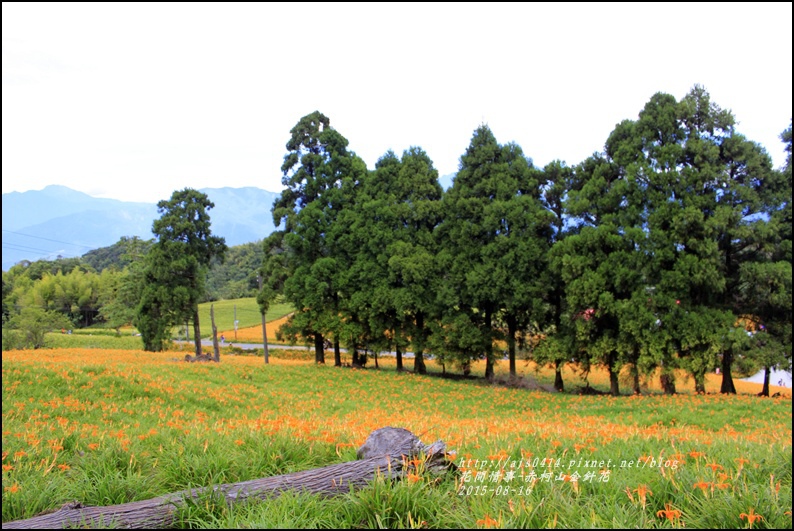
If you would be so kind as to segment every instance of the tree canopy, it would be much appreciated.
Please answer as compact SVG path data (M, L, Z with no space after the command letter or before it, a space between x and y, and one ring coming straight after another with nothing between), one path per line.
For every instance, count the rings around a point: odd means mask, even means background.
M204 295L206 273L211 260L216 257L222 260L227 248L223 238L211 235L209 210L215 206L204 193L188 188L180 191L175 191L169 200L163 200L158 203L158 211L162 216L154 221L152 231L156 239L146 256L141 297L138 307L136 325L141 332L146 350L162 350L164 341L169 337L171 327L193 320L196 355L201 355L201 342L198 312L198 305Z
M130 238L81 260L20 264L3 276L3 317L7 322L27 306L58 312L83 326L100 319L117 326L131 318L125 307L136 304L135 320L148 350L160 350L172 327L193 321L198 352L198 301L256 293L263 313L277 296L296 308L284 332L288 338L313 342L316 362L324 363L326 349L333 345L335 365L341 365L340 344L352 352L352 365L365 365L373 352L394 351L401 370L405 351L413 350L415 372L425 372L427 355L444 368L452 363L468 374L473 360L485 359L485 376L492 379L497 362L506 356L512 376L521 357L556 367L555 388L563 390L562 367L573 362L585 378L595 365L608 369L612 394L620 394L622 370L630 373L632 392L640 393L643 379L659 377L666 392L676 392L675 370L686 369L699 393L705 390L705 373L720 369L723 393L734 393L733 368L791 367L791 124L780 136L789 155L783 168L774 169L766 149L739 133L733 114L716 104L704 88L696 85L682 98L654 93L635 119L619 122L605 140L603 149L575 165L555 160L540 170L516 143L500 144L486 123L475 129L450 189L443 192L430 154L413 145L398 155L389 149L371 171L319 110L302 117L289 133L282 169L284 189L270 210L279 229L264 240L228 252L223 238L211 235L208 211L214 206L203 194L188 188L159 203L153 243Z

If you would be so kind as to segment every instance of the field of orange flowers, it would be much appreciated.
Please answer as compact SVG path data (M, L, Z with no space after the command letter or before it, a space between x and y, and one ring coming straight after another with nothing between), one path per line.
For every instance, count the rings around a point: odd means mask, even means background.
M381 359L382 370L344 369L273 357L269 366L254 356L223 356L221 364L189 364L179 361L176 352L150 353L136 350L60 349L2 353L3 421L3 522L28 517L77 499L85 505L108 505L153 497L191 487L253 479L355 459L355 450L373 430L385 426L404 426L428 443L442 438L453 453L461 474L440 480L417 473L397 484L377 484L338 500L297 495L243 507L213 507L186 513L180 525L195 527L377 527L717 527L791 527L791 399L717 395L574 396L492 386L479 382L395 372L391 360Z
M235 334L234 330L223 331L227 338L237 337L236 341L243 343L261 343L262 339L262 329L260 324L256 326L241 328ZM277 341L276 337L276 333L281 326L286 322L290 315L288 315L267 323L268 342L272 343Z

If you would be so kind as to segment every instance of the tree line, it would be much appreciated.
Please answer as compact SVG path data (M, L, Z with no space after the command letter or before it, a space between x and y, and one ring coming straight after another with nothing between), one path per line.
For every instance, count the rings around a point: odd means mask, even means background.
M341 365L340 344L353 352L353 364L364 365L367 352L396 350L398 370L403 368L403 352L412 349L415 372L426 372L425 355L469 373L472 361L485 359L485 378L493 378L496 361L506 355L513 376L518 355L556 366L556 388L563 390L562 365L574 361L586 372L599 365L610 371L610 393L620 394L619 372L628 366L634 393L640 392L640 377L659 371L665 392L675 393L674 369L687 369L698 392L705 392L705 373L720 369L723 393L735 393L731 370L738 361L749 360L761 367L791 366L791 126L781 136L789 155L784 168L776 170L764 148L737 132L733 115L715 104L703 87L695 86L682 100L657 92L634 119L619 123L606 140L604 149L574 167L558 160L538 169L516 143L499 144L487 124L476 128L449 191L442 191L432 161L420 147L410 147L400 156L385 152L371 172L320 111L304 116L291 131L282 168L284 190L271 209L278 230L265 239L264 286L259 298L264 310L275 295L283 295L297 310L284 332L314 341L316 362L325 363L325 345L333 344L334 364Z
M92 276L79 270L23 281L3 282L4 323L21 301L84 319L137 324L147 350L161 350L171 327L192 322L198 328L197 304L224 291L249 294L256 291L263 314L276 296L288 300L297 310L282 331L288 338L312 341L317 363L324 363L326 347L333 347L334 365L341 365L341 346L351 351L353 364L363 366L370 353L395 350L398 370L404 369L403 353L413 351L413 371L426 373L426 357L469 374L474 360L485 360L485 378L493 378L496 361L506 356L512 376L521 357L556 367L555 387L563 391L562 367L572 361L586 373L597 365L609 370L611 394L620 394L619 372L628 367L633 391L640 392L640 377L659 373L665 392L675 393L674 369L685 369L703 393L707 371L721 370L723 393L735 393L731 370L736 366L791 367L791 126L780 135L789 155L783 168L776 170L764 148L737 132L732 114L716 105L703 87L695 86L682 100L657 92L634 119L618 123L602 149L574 167L557 160L539 169L516 143L500 144L487 124L476 128L449 191L442 190L431 158L419 147L384 154L371 171L348 146L348 142L319 111L303 117L291 131L282 168L284 190L270 210L278 229L258 245L239 253L211 234L208 197L188 188L157 204L162 217L153 224L153 241L123 240L118 248L91 259L124 261L124 269L106 275L98 292L69 286L84 285ZM103 293L95 314L83 309L90 293Z

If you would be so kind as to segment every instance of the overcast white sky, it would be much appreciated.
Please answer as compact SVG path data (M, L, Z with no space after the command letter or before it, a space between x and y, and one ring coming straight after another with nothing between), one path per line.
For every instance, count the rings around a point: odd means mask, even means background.
M181 4L46 4L2 2L2 192L25 191L56 183L100 197L155 202L184 187L252 186L281 191L281 167L290 130L305 114L320 109L370 167L390 148L398 154L413 144L425 149L441 175L455 172L476 126L487 122L500 144L515 140L538 166L558 158L574 165L602 147L609 133L621 119L634 119L654 92L667 92L679 99L696 83L704 85L718 105L733 111L742 133L765 146L779 167L785 158L779 136L792 117L792 4L504 4Z

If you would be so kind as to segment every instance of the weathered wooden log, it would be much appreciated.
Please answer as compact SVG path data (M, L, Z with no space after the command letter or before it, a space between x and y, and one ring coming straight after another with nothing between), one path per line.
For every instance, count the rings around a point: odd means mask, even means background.
M425 470L437 473L456 466L446 458L444 442L438 441L426 447L410 431L400 428L385 427L373 432L357 453L359 460L284 475L182 491L146 500L105 507L85 507L78 502L67 503L56 511L26 519L2 523L2 529L51 529L77 526L82 527L98 527L145 528L149 529L164 528L173 525L175 511L188 501L209 495L219 496L228 503L251 499L267 499L289 490L329 495L344 493L362 487L379 476L396 479L402 477L412 465L407 461L422 454L426 456Z
M184 358L186 362L206 362L217 361L209 354L203 354L196 356L192 356L188 354Z

